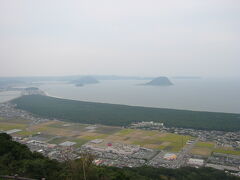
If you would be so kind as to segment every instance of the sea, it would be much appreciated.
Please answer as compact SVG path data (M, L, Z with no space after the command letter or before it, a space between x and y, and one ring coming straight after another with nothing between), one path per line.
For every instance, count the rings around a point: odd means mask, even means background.
M21 96L21 92L19 91L0 91L0 103L3 103L9 101L13 99Z
M240 113L240 79L214 78L202 78L198 79L169 79L175 84L172 86L163 87L159 86L147 86L139 85L148 82L148 80L104 80L97 84L86 85L81 87L76 86L67 82L42 82L37 86L41 89L46 92L47 95L60 98L75 100L106 103L130 105L138 106L164 108L179 109L202 111L236 113ZM19 93L7 92L0 92L0 102L6 101L19 96Z

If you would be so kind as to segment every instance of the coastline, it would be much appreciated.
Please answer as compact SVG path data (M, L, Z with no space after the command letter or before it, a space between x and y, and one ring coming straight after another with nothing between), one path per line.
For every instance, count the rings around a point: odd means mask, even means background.
M47 92L42 90L44 92L45 96L56 98L61 99L67 99L59 96L56 96L52 95ZM69 100L70 100L70 99L69 98Z
M105 100L102 98L96 98L96 99L89 97L91 98L76 98L73 96L71 96L71 90L70 92L69 90L70 94L69 95L65 94L64 96L60 96L54 95L54 91L53 90L53 94L48 92L47 90L49 89L45 88L44 87L44 91L42 88L38 87L39 91L40 96L41 95L49 96L49 97L67 100L79 101L93 103L113 104L119 105L134 106L138 107L155 108L165 109L184 110L190 111L207 112L225 113L236 114L240 114L240 112L226 110L226 111L219 109L219 110L215 108L216 109L199 108L184 107L180 107L168 106L169 105L164 106L164 102L161 106L150 105L152 104L134 103L136 102L131 103L120 101L119 102L115 101L109 101ZM9 98L9 100L5 100L4 102L0 102L2 103L11 101L20 97L23 95L29 95L24 93L14 98ZM36 92L32 94L38 94L37 92Z

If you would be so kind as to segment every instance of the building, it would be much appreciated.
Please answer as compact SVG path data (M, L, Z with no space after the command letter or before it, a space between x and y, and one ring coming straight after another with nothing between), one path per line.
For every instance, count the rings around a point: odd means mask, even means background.
M91 140L90 143L98 144L103 142L105 140L101 139L94 139L96 140Z
M202 159L197 159L191 158L188 160L188 164L194 166L203 166L204 162L204 160Z
M75 142L68 141L64 142L58 145L68 147L72 146L76 144Z
M163 158L166 160L175 160L177 157L177 155L172 153L166 153Z
M215 164L207 163L205 167L209 167L220 170L226 170L235 171L239 171L240 169L239 167L228 166L224 165Z

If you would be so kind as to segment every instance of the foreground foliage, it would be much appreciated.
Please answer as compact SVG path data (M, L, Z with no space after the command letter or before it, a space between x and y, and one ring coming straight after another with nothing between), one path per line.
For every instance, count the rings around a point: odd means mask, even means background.
M147 167L131 168L102 167L99 167L92 164L92 156L86 155L81 158L74 161L67 161L63 163L58 162L45 157L40 154L35 152L31 152L26 146L14 141L12 141L11 136L1 133L0 136L0 175L12 175L17 174L21 176L39 179L44 177L48 180L109 180L207 180L217 180L221 179L228 180L238 180L239 178L227 175L222 171L212 169L208 168L203 168L197 169L188 167L174 170L172 169Z
M168 127L175 127L190 128L212 130L216 130L231 131L240 130L240 114L223 113L207 112L189 111L185 110L180 110L157 108L151 108L134 106L118 105L102 103L98 103L78 101L55 98L46 96L36 95L30 95L28 96L23 96L12 101L16 103L18 108L25 110L37 115L48 118L55 118L60 119L66 121L83 123L88 124L97 124L121 126L126 126L134 122L149 121L160 122L164 123Z

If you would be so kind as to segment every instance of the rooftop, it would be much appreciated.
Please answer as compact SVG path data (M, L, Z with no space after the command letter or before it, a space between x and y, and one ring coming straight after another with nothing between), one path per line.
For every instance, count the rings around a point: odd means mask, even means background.
M65 142L64 142L58 145L63 146L72 146L76 144L75 142L67 141Z

